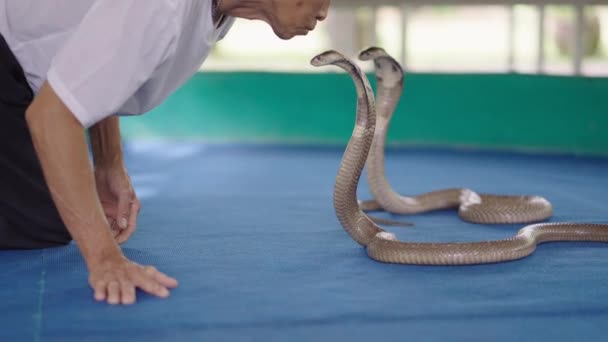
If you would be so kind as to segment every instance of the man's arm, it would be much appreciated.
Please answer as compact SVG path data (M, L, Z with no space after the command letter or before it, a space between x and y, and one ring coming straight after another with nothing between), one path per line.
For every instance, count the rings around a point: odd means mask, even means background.
M95 179L98 193L106 218L110 221L116 240L120 243L126 242L137 228L137 216L141 206L132 186L131 181L124 163L120 132L119 117L111 116L92 126L89 130L95 170Z
M59 98L47 82L45 83L27 111L26 118L35 148L43 170L44 175L54 201L64 223L80 249L90 273L89 283L94 288L96 300L106 300L112 304L129 304L135 301L135 287L139 287L152 294L166 298L169 294L168 288L177 286L177 281L161 273L152 267L142 267L128 260L124 255L112 235L99 200L92 168L89 159L84 128Z
M94 162L95 166L106 166L119 165L123 164L123 157L120 132L119 118L115 116L112 116L105 119L93 126L89 130Z

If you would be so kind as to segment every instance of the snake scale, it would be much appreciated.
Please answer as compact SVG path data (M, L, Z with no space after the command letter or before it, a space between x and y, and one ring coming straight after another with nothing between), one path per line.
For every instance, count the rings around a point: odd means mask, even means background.
M357 109L354 129L341 160L334 187L333 202L336 215L342 227L355 241L366 248L368 256L376 261L390 263L432 265L461 265L503 262L523 258L533 253L538 244L554 241L573 241L608 242L608 224L578 223L541 223L529 225L519 230L515 236L501 240L464 243L414 243L398 241L395 235L380 228L362 211L357 198L357 188L371 148L376 128L376 109L374 93L366 76L353 61L336 51L330 50L311 58L310 64L317 67L333 65L343 69L352 77L357 93Z

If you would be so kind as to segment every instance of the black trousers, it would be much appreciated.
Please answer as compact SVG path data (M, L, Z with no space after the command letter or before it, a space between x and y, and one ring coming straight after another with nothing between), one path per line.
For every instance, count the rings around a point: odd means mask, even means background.
M70 242L71 238L57 211L45 181L39 161L35 152L28 127L25 120L25 112L34 96L21 67L2 35L0 35L0 249L33 249L60 246Z

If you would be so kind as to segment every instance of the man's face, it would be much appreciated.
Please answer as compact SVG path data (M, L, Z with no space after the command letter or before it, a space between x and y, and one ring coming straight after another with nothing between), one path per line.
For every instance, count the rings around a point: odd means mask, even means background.
M282 39L290 39L297 35L306 35L310 31L314 29L318 21L324 20L327 16L328 8L330 4L330 0L273 0L273 6L272 13L268 13L266 20L271 26L276 35Z

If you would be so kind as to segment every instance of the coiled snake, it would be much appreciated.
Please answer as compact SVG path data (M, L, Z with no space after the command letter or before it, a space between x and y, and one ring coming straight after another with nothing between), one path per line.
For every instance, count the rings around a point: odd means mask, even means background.
M523 258L534 252L537 244L553 241L583 241L608 242L608 224L566 223L543 223L530 225L523 228L512 238L501 240L464 243L411 243L398 241L395 235L380 228L362 211L357 200L357 187L371 147L376 127L376 115L375 98L368 79L358 66L349 59L336 51L330 50L315 56L310 62L314 66L334 65L343 69L352 77L357 93L357 109L354 129L341 161L334 188L333 202L336 215L342 227L355 241L366 248L369 257L377 261L389 263L437 265L462 265L501 262Z
M552 215L552 205L545 198L538 196L514 196L483 194L479 194L469 189L459 188L440 190L416 196L403 196L395 192L386 179L384 165L384 151L386 138L391 118L403 92L404 73L399 63L381 48L372 47L360 53L359 58L364 61L374 60L377 85L376 108L377 112L376 129L367 163L367 178L374 200L364 201L360 203L364 211L377 210L381 209L394 214L414 214L443 209L458 209L459 216L467 222L488 224L527 223L543 221Z

